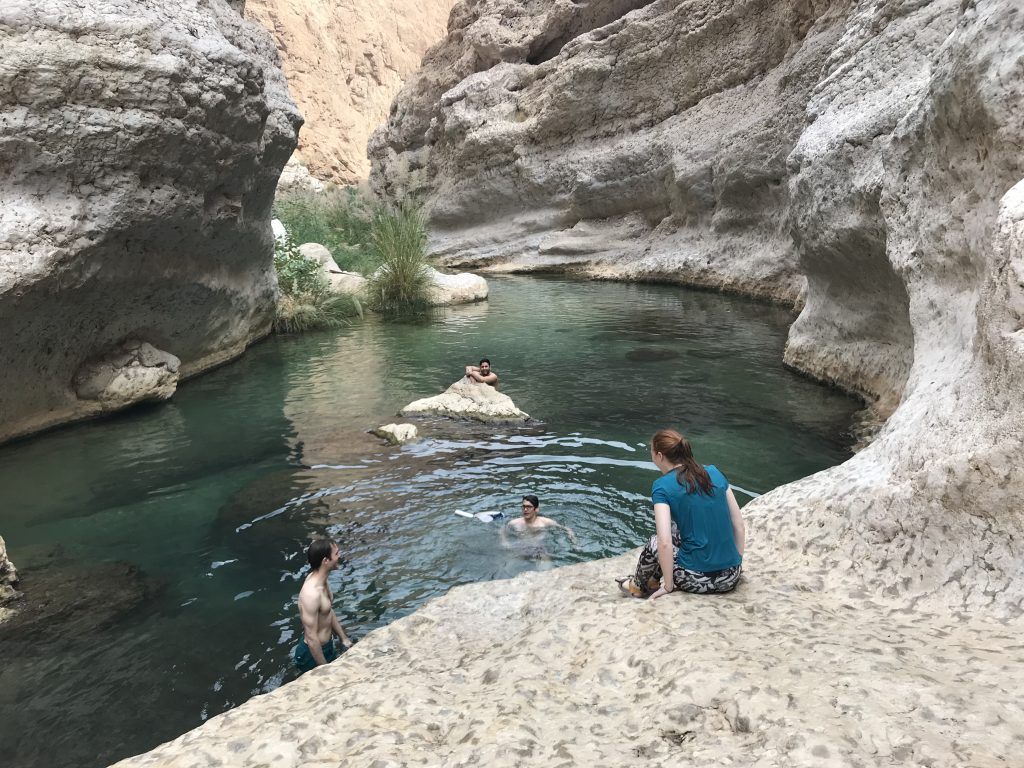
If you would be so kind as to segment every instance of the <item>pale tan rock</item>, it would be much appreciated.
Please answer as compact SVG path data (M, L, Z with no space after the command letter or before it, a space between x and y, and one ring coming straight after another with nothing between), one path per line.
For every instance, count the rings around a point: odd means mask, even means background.
M489 385L477 382L467 376L455 382L442 394L412 402L401 410L400 416L440 416L458 419L464 419L489 423L524 423L530 420L530 416L517 408L511 398Z
M788 203L786 157L803 130L808 93L842 31L841 12L823 3L747 1L735 3L557 2L534 0L513 4L494 0L456 6L447 39L429 52L396 99L389 121L371 138L372 186L385 197L416 195L426 200L432 220L431 249L444 266L548 268L569 265L577 272L629 279L660 279L728 289L798 303L805 286L786 221Z
M306 120L299 142L301 158L293 169L283 178L284 188L312 187L309 176L339 184L355 184L366 178L370 167L365 151L369 135L386 117L392 100L406 77L418 66L425 51L444 36L449 14L455 0L371 0L365 3L354 0L249 0L245 5L246 15L263 23L275 39L292 92Z
M301 159L300 155L297 150L291 156L282 170L275 193L289 193L293 192L304 193L322 193L327 188L323 181L314 177Z
M270 764L284 768L314 765L542 766L571 765L719 768L724 765L780 768L861 765L949 768L1014 764L1024 729L1018 706L1024 666L1008 662L1020 640L1014 629L975 617L930 616L888 608L866 598L836 595L787 578L782 570L763 571L771 551L749 557L748 575L733 594L718 596L674 595L652 602L620 597L612 579L634 568L636 554L496 581L457 587L412 614L366 636L338 660L268 694L257 697L145 755L119 762L118 768L192 768L220 764L237 768Z
M17 571L13 564L9 559L7 553L6 544L2 536L0 536L0 583L13 584L17 583Z
M333 292L351 295L362 298L368 281L365 277L358 273L342 270L338 266L330 252L325 246L315 243L307 243L298 247L298 251L303 257L316 262L321 265L321 273Z
M430 301L435 306L447 306L470 303L486 299L488 295L488 286L485 278L471 273L445 274L430 267L431 288L430 293Z
M401 424L391 423L371 430L371 434L386 440L393 445L401 445L418 439L418 431L414 425L405 423Z
M113 412L141 402L168 400L174 393L177 387L180 365L180 360L172 354L159 350L146 342L130 341L106 353L102 358L86 362L76 373L72 383L77 396L82 402L94 401L101 412Z
M330 272L327 276L332 289L334 292L362 297L365 291L368 280L362 275L358 273L347 271L339 270Z
M301 118L291 102L270 37L258 24L241 19L238 3L215 0L185 3L100 0L83 4L62 0L5 0L0 11L0 183L0 441L103 412L97 400L78 398L72 381L82 366L135 337L180 358L182 379L230 359L270 331L276 299L269 211L279 171L293 150ZM121 392L154 391L155 382L137 380L133 371Z

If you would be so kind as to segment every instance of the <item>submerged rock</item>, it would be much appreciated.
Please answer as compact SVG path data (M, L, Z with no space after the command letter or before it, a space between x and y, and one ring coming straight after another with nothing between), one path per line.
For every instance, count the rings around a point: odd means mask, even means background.
M394 445L401 445L412 441L418 439L418 432L415 426L411 424L399 424L391 423L371 430L371 434L384 439Z
M8 0L0 13L0 168L0 329L0 441L103 412L94 399L82 399L72 383L82 366L135 337L180 359L182 379L238 356L251 342L271 332L276 296L269 211L279 173L292 151L301 118L290 99L269 34L239 14L241 3L222 0L191 2L116 0L82 3L65 0ZM147 375L138 391L160 389Z
M52 644L60 644L69 640L88 642L90 634L138 607L158 594L160 586L152 581L135 565L127 562L89 563L69 560L59 548L45 565L23 568L20 585L23 594L18 601L10 606L16 609L0 627L0 657L38 653Z
M519 410L510 398L489 385L477 382L467 376L452 384L443 394L414 401L401 410L400 416L440 416L458 419L465 419L489 423L526 423L532 419L529 415Z

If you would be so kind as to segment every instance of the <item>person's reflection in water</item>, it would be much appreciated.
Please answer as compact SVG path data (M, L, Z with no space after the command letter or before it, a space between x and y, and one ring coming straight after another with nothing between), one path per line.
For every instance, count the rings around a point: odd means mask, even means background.
M540 501L536 495L524 495L522 499L522 517L512 519L501 530L501 542L503 547L512 551L522 558L550 564L551 555L547 547L548 532L552 530L563 530L571 544L575 545L577 541L571 529L550 518L539 516Z

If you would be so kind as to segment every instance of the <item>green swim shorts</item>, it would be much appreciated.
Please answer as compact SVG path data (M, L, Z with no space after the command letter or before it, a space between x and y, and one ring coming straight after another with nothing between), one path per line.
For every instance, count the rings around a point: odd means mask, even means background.
M317 665L303 636L295 648L294 653L295 664L300 671L305 672L311 670ZM330 641L322 646L322 649L325 660L329 663L337 658L337 653L333 636Z

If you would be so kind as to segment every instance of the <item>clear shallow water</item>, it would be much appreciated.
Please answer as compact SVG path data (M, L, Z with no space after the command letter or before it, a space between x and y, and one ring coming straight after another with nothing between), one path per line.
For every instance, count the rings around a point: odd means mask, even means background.
M644 443L660 426L678 426L691 438L700 461L717 464L735 485L758 493L840 462L850 455L847 431L857 402L783 370L781 359L790 312L735 298L668 287L510 277L492 280L489 302L448 310L426 325L391 325L369 321L339 332L267 340L235 363L185 385L171 402L0 448L0 531L22 572L48 564L130 561L160 588L153 599L83 635L61 626L28 653L0 643L0 737L6 765L21 766L101 765L150 748L227 709L293 678L289 655L299 628L294 602L310 537L329 533L341 542L342 563L331 579L340 620L356 638L405 614L454 585L622 553L653 531L648 492L656 473ZM483 355L490 357L506 394L544 425L517 430L432 422L420 426L427 439L401 449L383 447L364 430L390 421L406 402L440 392ZM522 493L540 495L543 513L573 527L580 542L574 549L559 537L549 542L550 562L523 559L497 545L499 525L461 519L454 509L516 511Z

